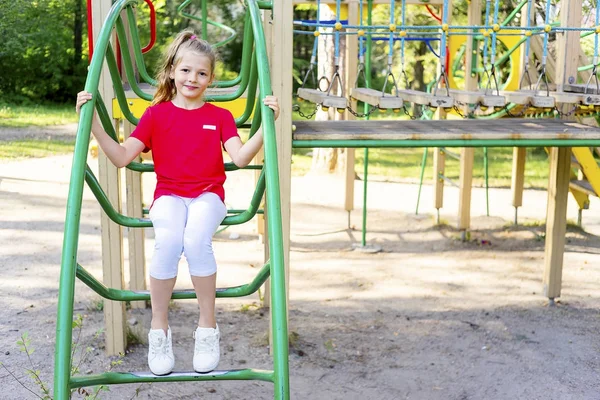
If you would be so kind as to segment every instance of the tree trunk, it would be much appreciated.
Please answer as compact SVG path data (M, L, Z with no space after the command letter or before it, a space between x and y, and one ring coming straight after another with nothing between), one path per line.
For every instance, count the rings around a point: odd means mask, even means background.
M83 26L83 8L82 4L83 0L75 0L74 5L74 23L73 27L74 41L73 46L74 50L73 65L72 71L76 71L79 64L82 60L82 54Z

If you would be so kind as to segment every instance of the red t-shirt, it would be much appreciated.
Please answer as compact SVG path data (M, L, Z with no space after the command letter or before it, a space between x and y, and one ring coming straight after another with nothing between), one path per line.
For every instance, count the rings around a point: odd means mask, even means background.
M238 136L236 124L231 113L227 110L208 103L197 109L189 110L177 107L170 100L150 107L144 113L131 136L143 142L146 147L145 151L152 150L157 183L154 195L154 201L163 195L173 194L184 197L194 198L207 191L215 193L224 201L224 183L226 178L222 150L224 143L232 137Z

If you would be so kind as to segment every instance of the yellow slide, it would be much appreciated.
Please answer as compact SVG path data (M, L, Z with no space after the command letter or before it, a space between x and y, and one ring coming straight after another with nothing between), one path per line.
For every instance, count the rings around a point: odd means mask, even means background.
M570 190L577 202L580 209L587 209L589 206L589 195L600 197L600 167L594 157L591 149L586 147L572 148L572 152L577 162L581 173L577 177L574 172L570 184ZM600 149L595 150L600 153Z

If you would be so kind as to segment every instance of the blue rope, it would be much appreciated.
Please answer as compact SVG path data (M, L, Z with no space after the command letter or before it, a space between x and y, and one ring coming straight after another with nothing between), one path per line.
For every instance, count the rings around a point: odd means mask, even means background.
M445 70L446 56L446 52L447 32L442 32L442 35L440 45L440 59L441 69L443 73ZM449 4L449 0L444 0L443 7L442 24L447 24L448 18Z
M488 36L486 35L484 36L483 57L483 64L484 68L486 67L488 55ZM485 16L484 25L488 25L491 0L486 0L486 5Z
M336 29L335 40L335 45L334 43L335 51L335 66L337 67L339 66L340 46L340 39L339 30ZM341 5L341 0L337 0L336 3L336 24L341 22L340 21Z
M492 68L495 64L496 51L497 41L497 36L496 38L497 32L493 30L492 31L492 47L491 62ZM495 4L493 20L493 26L497 25L498 21L499 4L499 0L495 0Z
M598 65L598 54L599 50L598 48L599 42L598 33L595 34L594 43L594 56L593 60L594 66ZM596 11L595 26L598 27L600 23L600 7L598 7L598 3L596 1Z
M545 32L543 46L542 67L544 69L547 61L548 48L549 32ZM550 16L551 0L547 0L546 8L545 23L547 27L548 25L550 20Z
M529 64L529 58L530 50L531 42L530 44L531 38L531 36L526 36L525 55L524 59L525 63L525 68L527 68ZM526 28L530 29L532 2L532 0L528 0L526 15L527 20L526 24Z

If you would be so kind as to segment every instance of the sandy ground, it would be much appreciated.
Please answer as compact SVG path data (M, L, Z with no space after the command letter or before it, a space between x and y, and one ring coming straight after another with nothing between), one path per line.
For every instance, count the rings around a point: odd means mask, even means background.
M541 293L544 253L543 228L536 223L545 219L546 192L526 191L518 228L509 226L513 218L509 189L492 189L489 217L485 215L484 190L473 189L471 241L462 242L456 229L457 190L448 186L441 217L448 225L434 226L431 187L424 187L419 215L415 215L416 185L374 182L369 185L368 243L382 247L376 255L352 250L361 237L360 230L347 229L347 214L342 208L343 193L341 183L332 177L306 176L292 179L290 326L295 338L290 354L290 380L293 399L487 399L579 399L600 399L600 348L598 337L600 322L600 200L592 199L590 210L584 212L584 230L570 229L567 235L562 295L558 304L551 308ZM19 384L7 369L33 391L41 393L24 371L31 364L15 343L26 331L35 350L30 359L44 381L52 387L56 307L65 207L71 156L54 157L0 164L0 360L0 399L36 399L34 395ZM255 295L249 298L217 300L218 319L222 332L222 368L272 368L266 340L268 316ZM115 399L144 399L272 399L272 384L251 382L191 383L113 386L98 398ZM79 365L82 373L147 370L145 346L132 345L120 365L111 367L112 358L104 356L102 335L103 313L98 311L99 297L77 281L74 312L85 317L80 343L91 348L89 357ZM215 237L215 251L219 265L218 286L243 284L255 275L263 256L253 223L226 229ZM78 261L98 278L101 274L99 207L88 189L84 197ZM192 332L196 315L194 301L175 301L171 318L177 370L191 370ZM252 189L252 176L244 172L231 176L227 186L227 205L238 209L246 205ZM143 340L149 325L150 310L132 310L127 315L133 331ZM361 227L361 182L357 181L356 206L350 224ZM177 288L191 288L183 261ZM576 221L576 207L570 199L568 218ZM151 175L143 183L148 196L153 191ZM152 235L148 231L147 256L151 257ZM3 139L12 133L0 132Z

